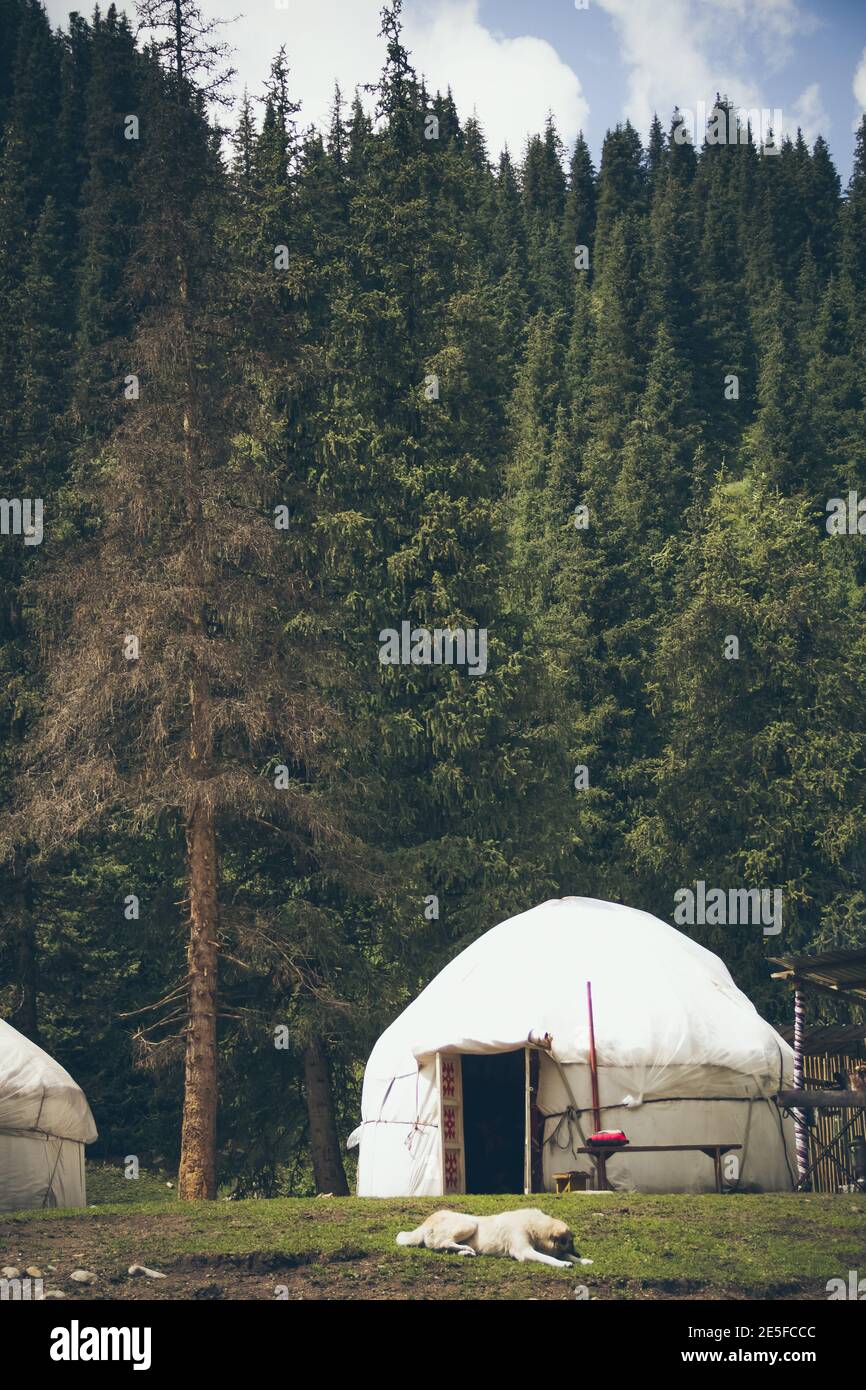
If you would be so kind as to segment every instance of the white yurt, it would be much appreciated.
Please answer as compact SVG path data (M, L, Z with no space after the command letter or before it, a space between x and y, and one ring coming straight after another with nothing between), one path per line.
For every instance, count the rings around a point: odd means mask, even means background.
M789 1046L758 1013L719 958L668 924L644 911L592 899L570 897L547 902L495 926L452 960L378 1039L366 1067L360 1124L348 1141L359 1146L358 1196L443 1195L466 1192L555 1191L554 1174L577 1174L573 1187L601 1185L594 1156L579 1151L596 1128L624 1131L630 1146L605 1161L608 1187L653 1192L712 1191L719 1183L742 1190L791 1190L796 1169L792 1123L781 1116L772 1096L792 1083L793 1055ZM588 999L591 994L598 1112L594 1112ZM712 1146L731 1148L722 1158Z
M32 1208L84 1206L86 1201L84 1145L96 1139L97 1130L85 1095L69 1074L54 1059L4 1021L0 1020L0 1211Z

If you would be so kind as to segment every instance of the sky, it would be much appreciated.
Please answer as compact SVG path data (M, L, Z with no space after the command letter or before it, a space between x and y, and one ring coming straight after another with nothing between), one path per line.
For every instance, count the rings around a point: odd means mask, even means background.
M862 0L404 0L405 39L415 67L433 89L451 87L461 115L478 114L494 157L505 143L519 155L528 134L540 130L550 113L568 147L582 129L597 160L605 130L628 117L644 136L656 110L667 125L675 104L697 115L721 91L743 107L782 113L773 123L791 134L800 126L811 144L820 132L827 139L844 183L850 173L855 128L866 107L866 3ZM259 94L273 54L285 43L304 124L325 123L336 79L349 96L358 84L375 81L382 65L383 45L378 33L382 0L199 0L204 14L233 20L224 35L233 46L238 88ZM52 23L65 24L69 0L46 0Z

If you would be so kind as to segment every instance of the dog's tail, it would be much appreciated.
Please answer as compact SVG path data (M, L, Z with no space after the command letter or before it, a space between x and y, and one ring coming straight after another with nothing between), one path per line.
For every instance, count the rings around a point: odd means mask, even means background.
M420 1226L412 1231L402 1231L397 1234L396 1239L396 1243L402 1246L421 1246L424 1241L424 1229Z

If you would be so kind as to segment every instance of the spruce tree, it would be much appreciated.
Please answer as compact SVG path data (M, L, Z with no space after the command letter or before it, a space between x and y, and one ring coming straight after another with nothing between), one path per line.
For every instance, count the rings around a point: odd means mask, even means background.
M319 456L323 479L343 499L333 525L336 563L343 568L354 631L348 639L376 733L378 775L390 791L382 827L416 891L415 933L402 947L407 967L419 968L423 891L441 898L442 915L432 940L453 942L482 928L472 901L485 900L485 922L516 900L518 851L524 844L525 884L544 880L547 849L535 839L537 800L545 785L538 773L551 753L544 701L516 617L503 621L500 579L504 521L497 503L502 490L508 345L501 340L501 299L494 289L478 284L472 243L455 219L449 149L425 138L421 93L402 43L397 5L385 10L386 65L377 92L382 124L367 144L366 168L352 198L346 282L335 297L332 339L333 390ZM380 665L375 650L377 635L405 621L413 627L483 630L489 634L489 669L483 677L432 665ZM501 216L516 214L502 188ZM514 819L519 787L524 829ZM536 691L536 712L524 702Z
M821 279L824 283L837 266L840 229L840 179L831 157L828 145L823 136L818 136L814 144L804 192L806 215L808 222L808 245Z
M629 121L607 133L603 142L597 189L595 274L600 272L617 221L625 215L638 216L646 210L647 178L643 151L639 135Z
M216 1196L217 1023L220 940L220 841L227 825L257 818L286 822L298 840L333 845L339 838L335 808L324 803L309 784L333 713L326 694L325 647L312 654L307 639L317 604L274 519L268 472L243 439L244 404L226 318L225 261L216 242L215 202L223 185L198 93L184 74L184 53L174 70L151 69L148 132L136 169L136 195L142 207L130 289L147 295L147 309L129 347L129 361L143 389L81 487L99 524L96 533L60 554L38 590L46 631L52 634L43 717L30 740L30 764L43 770L22 789L19 815L47 851L118 809L139 826L174 818L183 826L189 913L184 1112L179 1187L181 1198Z
M125 15L119 18L112 4L103 18L96 14L93 29L93 51L83 113L86 168L78 217L76 335L73 404L73 418L85 448L118 422L123 400L122 358L124 345L130 334L138 305L131 301L126 278L127 265L134 248L138 210L134 190L134 174L142 139L147 139L147 114L143 108L143 64Z
M69 209L64 201L60 168L61 42L50 30L43 8L32 0L24 0L10 14L2 77L5 122L0 145L0 396L0 448L4 462L3 498L46 502L45 494L65 465L62 422L68 342ZM8 802L10 783L19 767L20 747L36 702L28 627L20 587L40 548L7 533L0 547L0 799ZM39 968L33 886L26 836L0 868L0 972L12 984L12 1021L34 1040L40 1036L38 1013Z
M764 938L759 927L694 926L689 931L704 944L721 952L760 1008L779 1008L766 968L766 952L801 951L811 943L863 939L863 906L858 867L862 861L862 748L854 711L862 699L862 661L852 603L846 540L827 537L817 544L809 508L797 499L784 499L761 481L716 487L676 570L676 600L665 621L653 665L654 704L665 736L654 766L655 802L638 820L628 842L647 878L647 895L657 912L672 915L675 889L703 880L709 886L782 889L782 936ZM730 637L738 638L738 655L731 657Z
M596 176L588 146L582 132L578 135L569 168L568 188L563 215L566 251L569 261L573 265L578 246L586 246L589 251L589 273L591 278L596 214Z
M814 446L814 436L805 391L805 366L799 353L795 320L790 300L781 286L777 286L771 298L772 330L761 361L758 391L758 410L755 422L746 433L746 454L755 470L788 495L796 491L805 491L818 503L825 479Z

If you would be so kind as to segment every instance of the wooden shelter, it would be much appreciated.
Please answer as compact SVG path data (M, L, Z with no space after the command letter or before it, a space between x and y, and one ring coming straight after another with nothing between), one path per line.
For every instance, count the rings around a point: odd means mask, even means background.
M803 1023L804 999L807 992L834 998L860 1011L866 1008L866 950L831 951L820 955L771 958L772 963L780 967L772 976L791 985L794 991L794 1022L778 1030L795 1049L795 1090L821 1096L804 1117L810 1122L797 1124L798 1166L802 1185L818 1192L835 1192L852 1177L849 1155L851 1141L858 1137L866 1138L866 1094L858 1097L845 1089L852 1073L866 1062L866 1023L836 1023L805 1029ZM835 1091L839 1091L840 1105L833 1105ZM849 1105L842 1104L843 1097L853 1102Z

